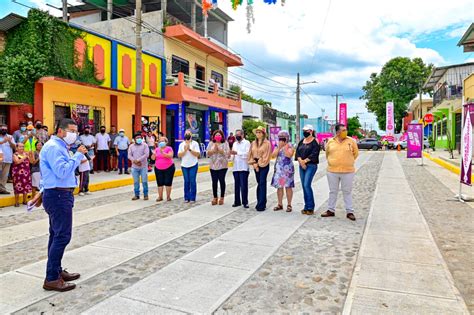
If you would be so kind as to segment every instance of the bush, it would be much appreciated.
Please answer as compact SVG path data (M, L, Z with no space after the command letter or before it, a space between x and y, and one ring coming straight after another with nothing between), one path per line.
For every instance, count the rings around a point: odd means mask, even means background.
M248 119L249 120L244 120L242 125L245 133L246 139L250 141L251 142L255 140L255 135L253 134L253 130L260 126L267 128L267 126L264 122L256 120L252 120Z

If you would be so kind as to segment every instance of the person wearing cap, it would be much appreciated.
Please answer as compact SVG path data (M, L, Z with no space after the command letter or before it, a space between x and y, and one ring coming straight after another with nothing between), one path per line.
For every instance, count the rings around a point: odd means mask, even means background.
M130 143L130 142L129 138L125 135L125 131L124 129L120 129L118 135L115 139L114 141L114 145L116 152L117 157L118 155L118 163L119 175L123 174L123 169L125 172L125 174L129 174L128 169L128 150Z
M35 152L36 150L36 144L38 141L38 140L35 135L36 131L33 126L34 125L28 125L27 127L27 131L26 136L23 141L24 145L24 151L27 152Z
M286 191L287 203L287 212L292 212L292 202L294 183L294 175L295 171L293 163L293 159L294 151L293 147L289 141L290 136L287 130L283 130L278 133L278 145L273 149L272 158L276 158L275 169L271 184L273 187L277 188L278 205L273 210L275 211L283 210L283 200L284 190Z
M141 133L136 133L134 138L135 142L129 146L128 151L128 158L132 163L132 175L134 183L134 191L135 195L131 200L138 200L140 197L140 178L142 183L143 189L144 200L148 200L148 164L147 162L149 154L149 149L147 144L145 143Z
M329 191L328 210L321 215L323 217L334 217L339 189L342 190L346 211L346 217L350 220L355 221L352 199L352 189L355 172L355 161L357 158L359 153L357 144L355 140L347 136L347 129L345 125L341 124L337 124L335 128L336 136L328 141L326 148L326 155L328 163L327 174L327 178L329 186Z
M209 156L211 178L212 182L213 198L210 205L223 205L224 203L225 190L226 186L225 179L228 168L228 163L230 147L226 141L224 134L221 130L215 130L212 135L212 140L213 141L209 142L206 152L208 158ZM218 183L220 186L220 197L218 200Z
M190 129L186 129L184 137L184 141L180 143L178 150L178 157L181 158L181 169L183 174L184 182L184 199L186 203L195 203L196 199L197 189L197 185L196 180L198 168L198 159L200 155L200 150L198 142L194 141L192 138L192 132Z
M304 138L298 144L295 157L299 164L299 168L301 183L303 188L304 204L304 208L301 212L306 215L310 215L314 214L315 205L314 196L312 188L312 182L318 167L319 161L320 146L315 137L314 136L314 129L312 125L305 125L303 128L303 134Z
M257 183L257 200L256 211L266 211L267 195L267 178L269 170L269 166L272 152L270 142L266 138L266 130L264 126L260 126L252 131L255 134L256 138L252 143L250 149L248 158L248 162L254 169L255 174Z
M96 142L96 138L91 134L91 130L89 126L87 125L86 125L83 130L83 134L79 136L79 143L77 144L81 144L85 146L88 150L88 154L91 159L89 162L90 164L90 174L94 174L93 167L93 161L92 157L94 157L95 156L94 149Z

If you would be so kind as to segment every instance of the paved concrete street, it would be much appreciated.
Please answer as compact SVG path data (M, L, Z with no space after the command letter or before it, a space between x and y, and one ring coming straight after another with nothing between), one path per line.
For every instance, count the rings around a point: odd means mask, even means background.
M196 204L184 204L182 176L175 179L172 202L156 203L156 183L151 183L151 201L130 201L133 194L130 186L101 191L75 199L73 238L63 260L63 266L72 272L81 272L77 289L66 293L54 293L43 290L48 229L47 215L40 209L28 214L23 208L0 208L0 313L26 314L184 314L188 313L211 314L317 314L467 314L474 312L473 204L449 201L458 187L458 177L428 160L422 167L419 160L407 160L404 152L363 152L358 159L354 186L355 222L346 219L341 195L338 202L335 218L321 218L320 213L326 210L329 189L326 178L326 162L323 155L313 183L318 210L314 216L303 216L299 211L303 206L303 193L297 175L292 213L271 211L276 204L276 190L269 186L267 211L261 213L254 210L256 186L254 176L250 175L250 209L231 207L233 199L233 179L230 171L227 176L227 194L224 206L210 206L210 199L212 194L210 176L207 172L198 174L198 200ZM464 193L474 197L474 190L465 188Z

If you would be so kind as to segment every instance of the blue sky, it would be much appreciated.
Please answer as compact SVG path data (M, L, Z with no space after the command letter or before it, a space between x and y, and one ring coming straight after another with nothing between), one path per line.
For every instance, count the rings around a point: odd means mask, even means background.
M267 5L259 0L255 0L253 6L255 21L250 34L246 30L247 21L245 5L233 12L229 1L219 0L219 6L235 20L229 26L229 47L244 57L245 69L232 69L228 80L241 84L247 93L270 100L275 108L291 113L295 112L294 85L297 71L301 73L302 81L318 81L318 84L304 86L305 93L302 97L302 112L312 116L320 115L322 109L332 119L335 115L335 100L330 94L343 93L341 100L348 103L349 117L358 114L363 122L376 127L374 116L366 111L363 101L359 99L361 88L371 73L379 71L385 62L396 56L419 57L438 66L474 61L474 55L463 53L461 48L455 45L473 20L474 5L471 0L452 0L448 3L442 0L400 0L396 1L348 0L286 0L286 5ZM8 0L1 0L0 17L12 12L25 15L28 9ZM61 13L46 6L46 2L58 6L61 0L17 0L22 3ZM257 72L260 76L252 74L248 71Z

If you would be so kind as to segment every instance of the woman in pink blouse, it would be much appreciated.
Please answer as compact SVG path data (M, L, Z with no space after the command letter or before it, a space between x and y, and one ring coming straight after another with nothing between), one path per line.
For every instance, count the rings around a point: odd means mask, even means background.
M212 182L213 196L211 203L213 205L219 204L220 205L224 204L225 189L226 187L225 179L228 168L230 149L228 144L226 141L224 134L221 130L215 130L212 135L212 140L209 144L207 148L207 157L209 157L210 163L210 170ZM218 197L218 182L220 185L221 191L219 200Z
M175 171L175 167L173 159L173 150L168 144L168 139L165 137L161 137L156 148L152 157L155 161L155 166L154 170L158 187L158 197L155 201L159 202L163 200L163 186L167 187L166 188L167 201L171 201L171 196L172 184L174 176Z

